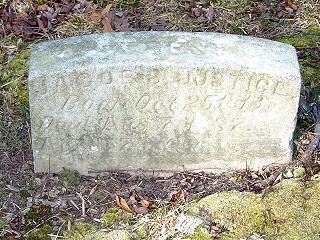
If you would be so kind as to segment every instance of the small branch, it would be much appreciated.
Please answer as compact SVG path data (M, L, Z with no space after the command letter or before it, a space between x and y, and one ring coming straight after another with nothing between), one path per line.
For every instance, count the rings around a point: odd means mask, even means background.
M81 200L82 202L81 206L82 206L81 210L82 208L82 217L85 217L86 215L85 204L85 200L82 195L81 193L77 193L77 194Z
M316 123L314 131L315 138L311 141L308 147L302 156L303 160L305 160L309 158L314 152L318 146L320 142L320 112L318 107L316 103L313 103L312 106L312 111L316 121Z
M54 234L48 234L51 238L53 240L57 240L57 238L67 238L63 236L59 236L59 234L63 225L67 222L65 220L59 227L57 234L53 235Z

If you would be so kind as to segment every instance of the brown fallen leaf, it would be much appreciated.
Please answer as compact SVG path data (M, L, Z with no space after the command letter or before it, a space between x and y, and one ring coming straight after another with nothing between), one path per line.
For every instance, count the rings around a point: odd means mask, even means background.
M310 194L306 194L303 196L304 200L308 200L312 197L311 196Z
M111 25L111 14L107 14L110 16L104 16L102 21L103 25L103 32L112 32L114 31Z
M136 204L137 202L137 201L134 194L131 194L131 195L127 203L128 203L128 205Z
M194 8L193 7L192 12L195 17L200 17L202 13L201 9L199 8Z
M44 31L42 32L47 32L47 28L46 28L48 21L46 23L45 20L47 20L47 19L41 16L42 17L38 17L37 20L38 25L40 30Z
M37 7L37 11L47 11L49 7L47 4L42 4L44 5L40 5Z
M143 199L141 201L142 206L148 208L150 204L151 203L147 200Z
M120 199L116 194L116 204L122 209L129 212L133 212L128 205L125 199L124 199L120 197Z
M211 228L210 226L211 230L215 231L217 233L221 233L222 231L219 227L215 226L211 226Z
M92 5L93 1L81 0L76 0L79 2L84 6L89 9L93 6Z
M108 4L101 12L96 12L96 9L92 7L91 9L91 13L90 20L92 23L96 24L100 23L102 19L103 19L105 15L109 13L110 9L112 6L112 4Z
M101 14L100 12L101 16L105 15L105 14L109 13L110 10L112 6L112 4L108 4L101 12Z
M178 193L173 194L170 201L174 203L182 202L185 201L186 192L187 191L183 189L177 192Z
M207 16L209 21L212 21L215 15L215 10L213 6L209 6L208 13L208 15Z
M139 196L141 204L143 207L147 207L149 209L156 209L157 207L156 203L149 201L145 199L140 195Z
M150 201L148 208L151 209L157 209L158 208L156 204L157 203L151 202Z
M292 0L285 0L285 5L294 10L298 9L297 8L291 1Z
M138 214L143 214L144 215L148 213L148 208L144 206L140 207L135 207L133 208L133 212L137 213Z
M124 14L121 16L117 16L113 21L114 26L114 30L118 32L128 32L133 31L133 29L130 25L128 17ZM155 30L154 28L153 30Z

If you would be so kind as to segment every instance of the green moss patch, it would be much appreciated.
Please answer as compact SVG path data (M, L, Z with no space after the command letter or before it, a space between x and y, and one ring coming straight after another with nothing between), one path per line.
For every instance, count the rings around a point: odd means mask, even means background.
M120 209L116 208L110 208L103 216L100 220L106 225L108 225L112 223L114 219L115 219L120 216L121 212L120 214Z
M27 82L29 63L30 49L22 51L16 55L13 59L7 62L7 57L2 54L0 58L3 65L0 73L0 83L2 87L6 90L6 101L12 103L19 105L23 107L28 107L28 89Z
M102 231L97 229L97 225L83 222L75 222L73 227L72 230L68 231L66 235L67 235L67 239L71 240L71 239L92 240L130 240L130 235L127 231L123 230L115 230L108 232Z
M317 41L317 35L312 34L308 33L306 33L301 35L295 36L284 36L274 39L275 40L284 43L292 45L298 49L305 48L309 48L316 47Z
M51 237L47 234L52 233L52 227L48 225L44 225L42 228L38 228L31 232L31 233L27 239L30 240L51 240Z
M253 193L247 192L243 192L231 191L229 192L223 192L211 195L202 199L197 205L197 209L190 209L193 213L202 215L206 212L210 214L213 222L220 225L224 227L229 231L233 233L235 237L238 237L250 235L256 232L263 232L263 223L265 219L265 207L262 201L261 196Z
M217 193L204 198L190 208L190 213L199 215L210 214L212 222L224 227L228 230L220 236L223 239L238 239L242 237L249 237L256 233L267 237L267 239L317 239L320 233L320 220L319 216L320 208L320 181L318 180L303 183L296 179L284 180L279 184L269 189L263 194L257 194L246 192L238 192L234 191Z
M267 193L263 200L267 208L268 214L267 224L264 232L268 235L272 235L276 234L279 236L272 239L316 239L320 232L320 220L319 216L320 208L320 181L313 181L306 183L302 183L298 181L287 180L275 187L275 191Z
M97 227L93 224L82 222L75 222L71 230L67 232L67 237L70 239L82 239L86 236L94 233L97 232Z

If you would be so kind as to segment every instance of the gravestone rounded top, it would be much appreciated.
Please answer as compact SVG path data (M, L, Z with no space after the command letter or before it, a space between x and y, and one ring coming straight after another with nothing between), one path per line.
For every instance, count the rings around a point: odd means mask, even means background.
M299 66L294 47L290 45L265 39L245 36L217 33L212 33L202 32L198 33L178 32L135 32L131 33L121 32L114 32L114 33L86 35L45 42L35 45L33 51L33 56L30 68L32 73L51 73L56 71L60 71L61 67L68 69L77 69L81 66L90 65L106 64L114 66L143 65L183 66L189 65L196 66L213 66L224 68L234 68L251 71L281 75L295 76L299 75Z

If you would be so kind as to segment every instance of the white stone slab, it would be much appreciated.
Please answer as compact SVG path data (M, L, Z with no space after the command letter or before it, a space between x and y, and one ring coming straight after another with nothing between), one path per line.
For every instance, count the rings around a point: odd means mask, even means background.
M64 167L77 170L84 174L96 170L144 170L148 173L155 171L171 171L194 170L217 171L250 167L254 169L270 163L282 163L290 161L292 156L291 140L295 126L301 80L296 52L292 46L264 39L233 35L213 33L149 32L113 33L82 36L36 44L32 51L29 75L30 109L31 115L33 150L36 172L58 172Z

